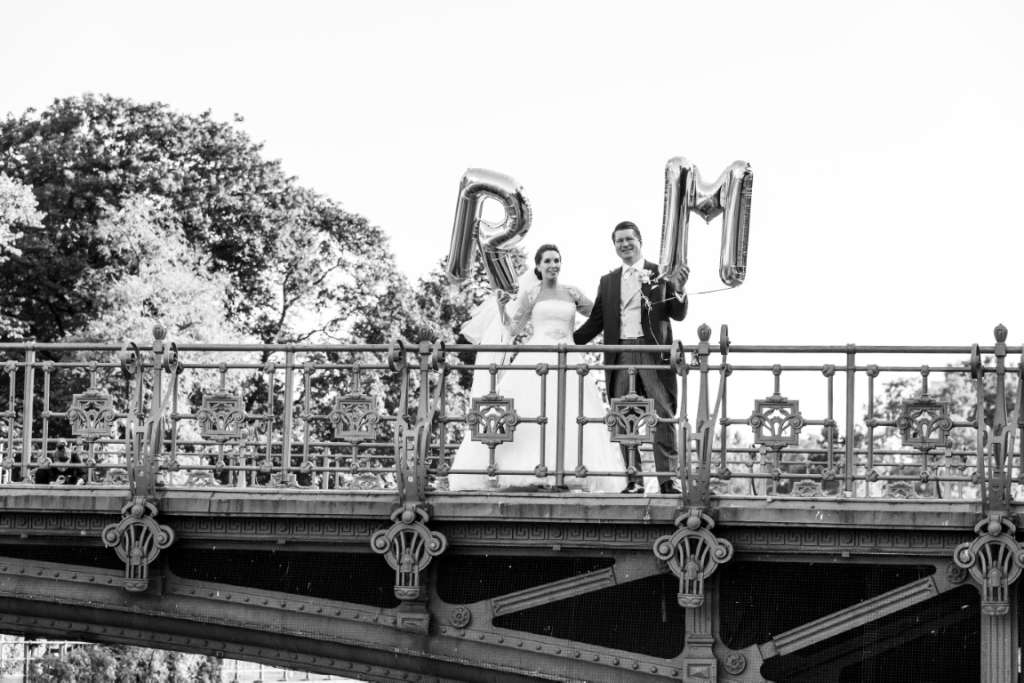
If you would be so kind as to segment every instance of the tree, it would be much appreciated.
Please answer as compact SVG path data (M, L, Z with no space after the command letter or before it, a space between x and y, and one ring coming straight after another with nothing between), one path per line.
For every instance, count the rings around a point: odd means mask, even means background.
M185 239L179 227L167 213L166 200L130 196L119 210L108 207L97 222L98 250L104 258L115 259L124 265L120 279L109 280L106 271L95 271L84 274L81 281L86 289L96 292L98 315L86 321L83 327L69 338L93 341L114 342L124 339L147 339L151 333L151 321L158 321L167 328L171 339L181 341L225 343L242 340L242 334L228 318L224 304L231 283L224 272L213 272L204 265L204 258Z
M41 227L42 214L36 209L37 202L30 188L0 172L0 264L13 255L18 256L21 252L15 244L23 235L23 229ZM16 333L21 333L25 330L18 318L10 315L6 309L0 308L0 331L6 329Z
M59 653L48 653L33 662L29 672L28 681L35 683L102 683L115 681L133 683L212 683L220 680L220 660L212 657L161 650L127 646L113 646L94 644L80 644Z
M196 116L177 113L160 103L140 104L103 94L60 99L40 113L33 111L0 122L0 173L33 190L42 213L42 229L24 233L14 244L21 251L0 264L0 308L22 323L0 329L0 337L15 338L25 333L39 341L56 341L87 333L120 298L109 293L110 285L139 275L139 254L117 242L131 236L132 221L139 225L138 202L149 202L150 237L159 233L177 244L178 265L225 285L221 302L235 329L261 342L355 341L352 331L359 324L375 329L380 298L386 293L401 294L404 280L397 272L383 231L329 200L299 186L282 172L279 162L262 159L260 146L231 124L214 121L209 112ZM121 215L120 229L103 230L104 222ZM182 295L172 282L167 296Z
M36 228L42 226L41 220L42 215L37 209L37 203L30 188L0 172L0 260L4 260L11 254L17 255L20 251L13 245L14 241L22 235L21 230L25 228Z

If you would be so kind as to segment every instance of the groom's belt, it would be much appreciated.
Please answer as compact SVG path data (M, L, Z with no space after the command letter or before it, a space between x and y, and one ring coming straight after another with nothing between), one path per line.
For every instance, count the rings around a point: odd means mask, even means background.
M624 338L620 339L619 344L645 344L646 342L645 337L635 337L633 338Z

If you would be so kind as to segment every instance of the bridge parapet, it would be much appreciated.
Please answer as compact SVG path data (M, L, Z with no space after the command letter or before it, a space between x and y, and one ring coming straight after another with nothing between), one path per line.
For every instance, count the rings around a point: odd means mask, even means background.
M602 415L581 412L580 385L604 380L599 351L629 347L502 347L395 342L390 345L179 345L163 341L162 331L149 346L0 344L0 480L6 485L81 485L155 489L214 487L257 492L275 489L315 490L324 493L382 489L399 491L403 503L444 491L448 475L462 473L486 476L485 492L500 494L502 474L537 475L536 489L587 488L588 480L614 472L587 471L581 438L566 447L567 432L598 432L636 452L641 469L657 418L642 397L614 400ZM734 346L724 330L716 345L706 327L697 345L658 348L680 379L676 423L681 456L677 469L655 473L680 477L690 504L735 496L986 501L1003 508L1015 497L1021 477L1020 432L1020 347L1007 347L1005 328L998 328L996 345L952 347L842 346ZM468 386L475 371L478 379L516 373L536 377L536 391L557 398L533 415L515 411L515 397ZM541 447L533 471L509 470L500 456L517 438L538 434L554 434L552 450ZM452 472L452 455L464 438L484 443L493 453L488 468ZM473 356L482 352L506 354L503 363L476 365ZM554 353L560 362L536 364L530 359Z

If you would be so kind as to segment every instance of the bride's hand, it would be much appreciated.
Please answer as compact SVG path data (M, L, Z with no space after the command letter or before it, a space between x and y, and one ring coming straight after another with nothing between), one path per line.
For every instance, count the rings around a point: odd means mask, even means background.
M497 290L496 295L497 302L499 307L504 308L508 302L512 300L512 295L507 292L503 290Z

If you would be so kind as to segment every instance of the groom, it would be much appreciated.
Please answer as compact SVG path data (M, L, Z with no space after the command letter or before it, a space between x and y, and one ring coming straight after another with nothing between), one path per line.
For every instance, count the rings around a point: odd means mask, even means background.
M603 331L606 345L668 345L672 343L671 320L683 320L687 309L687 299L684 292L678 292L668 281L658 281L658 265L644 260L641 250L642 240L639 229L633 222L624 221L616 225L612 234L612 241L623 266L601 277L591 316L574 332L574 343L585 344ZM636 393L654 400L655 409L659 418L675 419L677 383L675 372L667 367L663 369L638 369L636 375ZM623 396L629 392L629 366L665 364L664 354L640 351L622 351L605 353L605 364L621 366L613 370L606 370L607 390L610 398ZM675 471L678 454L675 422L659 422L655 430L654 462L657 471ZM665 494L679 494L680 490L668 475L659 475L660 491ZM643 493L642 478L633 474L622 493ZM627 469L630 465L628 449L624 444L621 448Z

